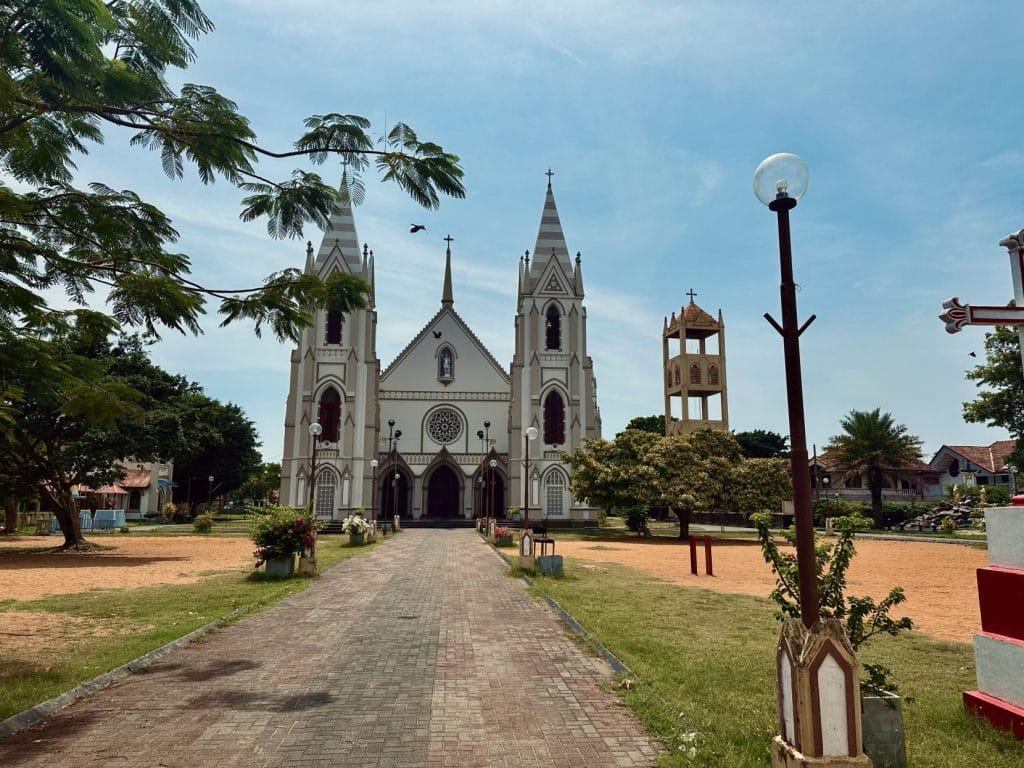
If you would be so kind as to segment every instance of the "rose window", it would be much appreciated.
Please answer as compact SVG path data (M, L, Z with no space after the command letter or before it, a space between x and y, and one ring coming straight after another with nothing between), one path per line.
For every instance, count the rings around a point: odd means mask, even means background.
M457 440L462 431L462 420L457 412L449 408L441 408L432 413L428 420L427 427L428 435L436 442L442 444L449 444Z

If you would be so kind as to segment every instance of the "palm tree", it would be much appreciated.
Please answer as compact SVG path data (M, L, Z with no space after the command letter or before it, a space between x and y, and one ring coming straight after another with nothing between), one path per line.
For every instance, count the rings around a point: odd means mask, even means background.
M862 472L866 477L871 496L872 516L875 527L884 526L882 503L883 468L895 469L910 462L921 460L921 442L919 438L908 434L905 425L895 424L891 414L881 412L879 407L871 411L852 410L840 423L844 433L831 438L828 449L841 467Z

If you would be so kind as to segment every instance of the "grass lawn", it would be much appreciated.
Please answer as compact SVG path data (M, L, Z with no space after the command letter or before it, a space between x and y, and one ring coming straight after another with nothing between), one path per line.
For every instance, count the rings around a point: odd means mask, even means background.
M55 614L64 626L63 635L45 648L34 646L23 652L0 648L0 721L130 661L211 622L224 619L234 621L261 610L307 587L311 580L299 577L281 580L268 578L261 572L218 575L196 584L162 585L129 590L95 590L28 601L0 600L0 610L28 611ZM371 551L377 544L356 547L348 546L348 536L331 536L318 539L318 562L321 569L346 558Z
M568 559L565 579L535 578L535 592L546 592L575 617L595 638L628 665L635 675L630 688L620 687L620 695L645 724L671 751L662 766L769 767L769 743L777 732L773 659L780 625L773 617L775 605L766 599L673 586L630 568L611 565L594 566ZM909 762L913 768L1018 768L1024 764L1024 746L964 712L960 692L976 687L973 653L970 645L937 641L914 632L895 638L872 639L861 651L862 660L883 663L891 668L907 702L904 711Z

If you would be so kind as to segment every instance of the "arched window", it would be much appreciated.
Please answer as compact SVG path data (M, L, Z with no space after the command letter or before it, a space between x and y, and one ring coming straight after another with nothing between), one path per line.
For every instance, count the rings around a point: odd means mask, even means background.
M717 366L711 365L708 370L708 378L709 384L714 385L719 385L719 372Z
M559 471L550 471L545 480L545 516L562 516L564 512L565 482L564 476Z
M335 442L339 440L341 405L341 399L336 389L330 387L320 396L318 420L322 428L321 440L327 442Z
M548 350L561 350L561 316L558 309L555 305L551 305L548 309L546 315L546 341L545 348Z
M689 373L689 382L692 384L699 384L701 381L701 377L700 368L698 364L695 363L690 366Z
M341 344L342 336L342 313L335 310L328 310L326 321L325 344Z
M681 384L681 376L679 367L677 365L674 372L675 382L676 387Z
M556 391L551 391L544 400L544 443L550 445L565 445L565 420L564 405L561 395Z
M335 497L337 485L336 475L326 467L317 472L315 494L315 513L318 518L331 518L335 507Z
M438 379L445 381L450 381L454 379L454 354L450 347L444 347L438 354Z

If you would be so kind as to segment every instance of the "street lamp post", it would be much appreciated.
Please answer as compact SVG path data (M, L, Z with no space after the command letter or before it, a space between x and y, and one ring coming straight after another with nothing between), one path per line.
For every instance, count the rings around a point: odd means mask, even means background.
M780 290L782 317L781 327L767 312L764 316L783 337L791 447L791 468L797 537L797 552L801 617L806 627L811 628L819 618L813 523L810 494L810 481L806 444L799 337L815 318L813 314L801 327L797 319L796 288L793 273L789 213L806 191L809 175L806 164L794 154L780 153L766 158L757 168L754 178L754 191L759 200L777 214L781 278Z
M371 505L371 526L375 526L376 493L377 489L377 470L379 465L379 461L376 458L371 460L370 464L372 469Z
M317 451L319 438L322 433L322 426L317 422L312 422L308 428L308 432L311 437L312 444L311 459L311 467L310 488L308 504L312 516L316 516L315 497L316 471Z
M208 507L212 507L212 495L214 476L210 475L208 478L209 487L208 485Z
M536 427L531 426L526 430L524 444L524 484L523 507L524 531L529 531L530 486L529 469L529 445L530 441L535 440L539 434Z
M490 473L489 471L489 501L487 518L490 518L494 516L494 470L497 464L496 459L491 459L489 462Z
M1015 465L1008 465L1008 471L1010 476L1010 480L1011 496L1016 495L1017 491L1017 481L1018 467Z
M397 494L397 485L400 478L400 472L395 471L393 476L392 489L392 499L393 515L396 519L398 517Z
M764 316L783 338L791 448L791 466L797 545L799 619L785 622L776 651L777 693L780 735L772 741L772 765L777 768L801 765L854 767L873 765L863 750L857 663L841 622L835 618L819 619L816 560L809 466L806 443L799 338L815 318L813 314L801 326L797 319L796 288L793 273L789 214L806 191L809 175L806 164L793 154L779 153L764 159L755 172L753 182L755 196L777 215L781 278L780 287L782 325L765 312ZM830 674L822 674L827 660Z

